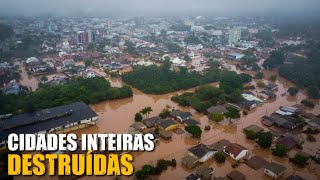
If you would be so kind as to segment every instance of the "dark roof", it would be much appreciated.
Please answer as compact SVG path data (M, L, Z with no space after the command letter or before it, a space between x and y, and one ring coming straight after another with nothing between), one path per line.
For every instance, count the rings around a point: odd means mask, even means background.
M261 127L256 125L250 125L245 128L243 129L246 131L252 131L256 133L264 131L265 130Z
M227 112L227 111L226 107L221 105L216 105L218 106L213 106L207 109L207 112L210 113L221 113L222 114Z
M234 156L238 156L240 152L241 153L243 150L247 150L247 149L240 145L235 143L230 143L232 144L228 144L225 148L225 152L226 151L234 155Z
M197 172L195 173L204 179L209 179L211 176L213 172L213 168L208 167L207 165L203 164L203 165L196 167L195 171Z
M260 122L266 126L270 127L271 126L274 124L274 120L270 118L267 116L263 116L261 120L262 121Z
M286 136L288 137L283 137L278 139L277 142L277 144L279 144L283 145L289 150L296 146L297 144L297 143L293 138Z
M159 134L162 138L166 139L170 139L172 137L172 133L165 131L160 129L159 132Z
M68 124L78 122L82 120L93 118L98 116L89 106L82 102L45 109L33 112L34 113L29 113L17 115L2 119L0 119L0 134L0 142L5 140L7 135L11 133L24 134L33 134L41 131L48 130L61 126L64 126Z
M183 112L178 115L181 119L184 119L192 116L193 115L189 112Z
M165 129L172 125L178 124L174 121L172 120L166 120L161 122L160 121L159 126Z
M198 176L194 174L191 174L184 179L185 180L197 180L201 178L199 177Z
M197 165L198 160L199 159L195 157L190 155L187 155L185 156L181 159L182 163L183 164L189 168L191 168L195 167L196 163Z
M219 152L223 152L224 147L230 144L231 144L231 142L225 139L222 139L210 145L209 147L214 150Z
M258 156L254 156L252 157L248 160L246 162L247 165L252 168L256 170L258 170L266 166L269 163L263 158Z
M245 179L245 175L236 170L233 170L233 171L227 174L227 178L228 177L232 180L244 180Z
M141 121L149 128L152 127L158 124L164 120L158 116L156 116L154 117L148 118Z
M286 167L283 166L279 164L272 162L270 163L264 168L272 172L278 176L287 169L286 168Z
M181 114L182 113L184 113L182 111L178 110L174 110L170 112L170 115L173 117L175 117Z
M244 99L244 100L238 103L238 105L244 108L248 109L252 107L252 105L257 104L253 101L251 101Z
M183 123L187 125L188 126L193 125L197 125L202 124L197 121L193 119L186 119L186 121L185 119Z
M279 86L276 84L268 84L270 85L265 86L264 90L270 91L273 90Z
M290 175L290 176L285 179L288 180L304 180L306 179L298 175Z
M211 149L207 148L209 147L203 144L199 144L187 150L191 153L200 159L207 154L210 150Z

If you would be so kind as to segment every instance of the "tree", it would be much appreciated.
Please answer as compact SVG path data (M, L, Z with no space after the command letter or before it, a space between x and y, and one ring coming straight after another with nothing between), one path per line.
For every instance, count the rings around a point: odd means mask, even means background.
M257 83L257 87L262 88L264 88L266 85L264 82L260 81L258 82Z
M184 58L183 59L188 62L192 61L192 60L188 54L184 55Z
M49 81L47 80L49 79L45 76L41 76L40 80L43 82Z
M225 91L228 94L238 89L241 90L242 90L243 87L242 82L240 76L236 74L237 73L232 71L228 71L224 73L220 81L219 87Z
M274 50L270 53L270 57L265 60L263 64L263 67L266 69L273 69L277 67L282 64L283 64L283 63L285 59L284 52L281 50Z
M264 74L261 72L259 72L255 74L255 79L260 79L264 78Z
M307 107L314 108L315 106L315 104L311 101L306 100L302 100L301 103L302 104L306 106Z
M159 115L159 117L161 117L163 119L167 118L168 116L169 118L170 112L168 108L164 108Z
M227 114L225 114L227 118L236 119L236 118L240 118L240 111L236 108L232 107L228 107L227 110L229 111L225 113Z
M143 118L141 114L140 113L136 113L135 116L135 121L140 121L138 122L142 121Z
M151 165L143 165L141 170L144 171L145 175L150 175L154 173L154 169L156 169Z
M174 53L179 53L183 50L182 49L178 44L173 43L169 43L168 45L167 43L167 47L169 51L169 52Z
M244 73L241 73L240 76L242 83L248 83L252 81L252 76L248 74Z
M271 80L269 81L275 82L277 78L277 75L271 75L269 79Z
M307 164L308 166L308 159L310 158L300 155L301 154L296 154L294 158L290 158L290 161L296 165L302 168L306 166Z
M88 59L86 61L85 59L84 65L85 63L85 67L89 67L92 66L93 62L92 64L92 60Z
M153 111L151 107L146 107L141 110L140 111L141 114L146 115L146 119L147 118L149 114Z
M311 86L307 88L308 97L309 95L310 97L315 99L319 99L320 97L319 89L315 86Z
M225 162L226 158L225 154L221 152L217 152L214 157L215 159L218 163L222 163Z
M251 140L255 140L257 138L257 134L253 131L251 130L245 130L244 132L246 136L246 138L247 138Z
M299 88L295 87L291 87L287 89L289 90L288 91L291 96L295 96L299 91Z
M224 115L219 113L213 113L209 115L209 117L210 119L216 121L214 122L219 122L223 120L224 119Z
M189 125L191 126L186 126L185 129L188 133L190 133L193 137L198 138L200 138L202 133L202 132L201 128L195 125Z
M272 148L272 154L275 156L283 157L286 156L288 151L285 146L281 144L277 144L273 150Z
M269 132L261 132L257 133L257 141L256 141L261 147L266 148L270 147L272 143L272 134Z

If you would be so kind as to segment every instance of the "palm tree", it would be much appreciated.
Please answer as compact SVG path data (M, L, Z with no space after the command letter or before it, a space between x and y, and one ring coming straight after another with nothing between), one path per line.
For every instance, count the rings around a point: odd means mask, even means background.
M144 107L141 111L140 109L140 113L143 115L147 115L147 109L145 108Z
M153 111L151 107L146 107L145 110L146 108L146 113L149 118L150 113Z

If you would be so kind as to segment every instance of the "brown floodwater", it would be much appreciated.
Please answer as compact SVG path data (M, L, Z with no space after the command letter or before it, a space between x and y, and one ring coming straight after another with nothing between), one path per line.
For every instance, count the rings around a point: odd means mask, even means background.
M30 88L31 88L32 91L35 91L38 87L38 81L34 76L30 75L29 76L25 70L25 68L26 67L22 66L19 68L20 74L20 78L19 83L20 81L21 85L26 86Z
M262 116L270 114L281 106L287 106L296 104L307 98L304 92L299 92L296 97L284 96L282 94L287 91L287 87L294 86L290 82L278 76L275 83L279 85L279 90L275 93L278 95L276 100L269 101L251 111L245 116L242 115L240 119L230 121L226 120L220 123L215 123L211 121L205 116L188 107L180 107L169 99L173 96L182 93L186 91L182 91L161 95L147 95L136 89L133 89L134 95L129 98L98 103L90 106L99 114L99 119L96 126L76 131L77 134L86 133L124 133L134 121L134 115L144 107L151 106L153 110L149 117L158 115L164 107L169 107L192 112L194 118L200 122L203 130L205 125L211 125L211 130L207 131L203 131L200 142L206 144L211 144L221 139L226 139L232 142L235 142L249 149L252 155L258 155L263 157L269 162L273 161L282 164L287 167L284 175L278 179L283 179L294 173L310 180L320 179L320 166L312 164L303 169L296 167L289 163L288 158L280 158L272 156L270 150L262 149L255 145L253 141L247 140L243 132L243 128L253 124L259 125L267 130L267 128L262 125L260 120ZM135 159L133 164L137 171L143 164L150 164L155 165L156 161L160 159L171 159L175 158L177 161L177 167L166 170L161 175L151 177L154 179L182 179L194 171L194 169L188 169L181 165L181 158L186 154L187 149L199 143L199 140L193 139L186 133L179 135L174 133L171 140L161 140L156 143L156 149L152 152L133 152ZM230 157L225 163L219 164L212 160L205 162L214 169L214 177L222 177L233 170L232 165L234 162ZM246 175L246 179L271 179L263 173L262 169L256 171L243 164L235 169ZM316 135L317 142L313 143L307 142L303 144L303 150L313 155L320 146L320 135ZM320 114L320 107L319 102L317 100L315 108L306 110L316 114ZM115 177L108 177L104 176L98 177L95 176L91 177L83 177L79 179L115 179ZM263 71L267 79L277 72L271 71ZM117 177L121 179L133 179L133 177ZM217 86L219 83L212 83L211 86ZM251 84L255 84L258 80L254 80ZM294 154L295 150L291 150L290 154ZM122 85L121 81L114 81L118 83ZM195 91L193 88L187 91ZM264 83L269 83L265 79ZM247 72L253 74L253 72Z

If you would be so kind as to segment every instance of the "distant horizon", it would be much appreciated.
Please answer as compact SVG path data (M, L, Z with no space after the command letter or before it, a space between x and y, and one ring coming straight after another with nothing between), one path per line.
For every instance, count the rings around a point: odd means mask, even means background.
M12 16L16 15L35 16L58 15L56 16L79 15L102 16L110 15L113 16L165 16L188 15L197 15L238 16L282 15L291 16L317 15L320 11L320 0L270 0L266 1L252 0L229 0L225 1L217 0L160 0L162 1L156 0L2 0L0 3L0 15L5 15Z

